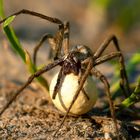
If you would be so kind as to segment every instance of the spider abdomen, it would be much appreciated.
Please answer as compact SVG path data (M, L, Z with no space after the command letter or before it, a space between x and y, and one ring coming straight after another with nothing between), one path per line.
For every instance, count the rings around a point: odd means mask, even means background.
M75 102L74 103L69 113L69 115L80 115L85 113L92 109L97 99L97 89L96 89L94 81L91 76L88 76L88 77L83 87L84 91L86 94L86 95L84 94L82 90L81 90L79 95ZM80 78L72 73L67 75L66 76L59 91L56 96L54 100L53 98L52 100L55 106L61 111L65 113L69 107L72 101L77 89L78 89L79 83L78 81L79 79ZM52 80L50 87L50 93L51 99L57 79L58 75L57 73ZM88 95L88 99L87 97Z

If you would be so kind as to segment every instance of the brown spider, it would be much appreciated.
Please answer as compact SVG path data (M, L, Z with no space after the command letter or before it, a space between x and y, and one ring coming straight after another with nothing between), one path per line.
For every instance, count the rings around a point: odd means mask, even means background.
M112 35L106 40L101 44L95 53L94 53L87 47L83 45L77 45L70 50L69 47L69 22L64 22L64 23L60 20L56 18L49 17L39 13L23 9L24 10L22 10L11 15L12 16L16 16L22 14L26 14L38 17L59 25L59 29L58 30L54 36L49 34L44 35L41 39L39 43L35 48L33 57L33 61L36 65L36 59L37 53L43 42L47 39L49 42L53 51L54 61L33 74L29 77L27 82L21 87L18 90L15 95L2 110L0 113L1 116L3 113L22 91L37 77L46 72L59 65L61 66L61 68L58 75L57 82L55 86L52 98L55 99L57 93L61 87L64 79L66 75L72 73L76 75L80 75L78 74L82 72L82 75L78 78L80 78L79 82L79 86L71 103L61 123L59 128L56 130L58 131L64 122L68 114L84 85L85 81L89 74L91 75L91 74L97 78L104 84L106 93L109 101L110 109L112 117L114 122L117 135L118 135L118 131L116 118L115 117L115 113L112 100L111 101L110 87L107 79L100 71L95 68L95 66L103 63L114 58L118 58L119 59L120 69L120 75L121 79L120 81L120 85L124 92L126 97L129 95L129 91L130 91L124 63L124 58L121 52L116 36ZM116 51L106 55L102 55L106 48L107 48L111 41L113 42L115 47ZM0 24L4 22L8 17L0 21ZM119 140L119 136L117 136L118 138Z

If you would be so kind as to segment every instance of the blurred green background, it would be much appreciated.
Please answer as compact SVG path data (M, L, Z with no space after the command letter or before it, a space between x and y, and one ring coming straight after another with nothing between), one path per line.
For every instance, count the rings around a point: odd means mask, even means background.
M68 0L58 0L60 1L55 0L51 1L52 0L38 0L40 1L28 0L21 1L17 0L4 0L5 13L8 15L12 14L12 13L22 9L27 9L39 12L43 14L59 18L63 21L67 20L70 21L71 27L71 37L70 41L71 45L78 44L84 44L89 46L95 50L99 46L101 42L111 34L116 34L119 39L121 43L121 47L124 52L131 53L135 52L139 49L140 41L140 1L138 0L98 0L78 0L74 1ZM28 16L20 16L15 20L13 24L17 34L21 40L32 41L38 41L43 34L47 32L52 33L57 29L57 25L51 24L45 21ZM1 34L0 32L0 36L2 36Z

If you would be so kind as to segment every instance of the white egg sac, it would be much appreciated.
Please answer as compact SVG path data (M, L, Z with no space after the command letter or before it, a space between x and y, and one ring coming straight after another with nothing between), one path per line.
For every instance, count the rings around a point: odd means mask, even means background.
M93 108L94 105L97 99L97 89L94 81L92 77L90 76L89 75L84 84L83 88L85 92L89 98L89 100L83 92L81 89L79 96L75 101L69 113L69 115L80 115L86 113ZM69 107L77 90L79 85L78 80L80 78L72 73L67 75L66 76L62 84L62 86L59 90L59 91L56 96L54 100L53 98L52 100L55 106L61 111L65 113ZM50 93L51 99L52 97L53 92L57 81L58 73L53 77L53 78L51 82L50 89Z

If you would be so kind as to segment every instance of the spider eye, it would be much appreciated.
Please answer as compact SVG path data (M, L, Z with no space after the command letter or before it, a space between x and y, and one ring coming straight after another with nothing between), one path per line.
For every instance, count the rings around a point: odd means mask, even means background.
M72 52L76 52L72 54L74 54L73 59L76 61L74 62L82 61L86 59L90 56L92 55L92 54L91 50L87 47L83 45L78 45L72 48Z
M85 46L81 45L78 45L77 47L79 52L83 54L88 54L88 52Z
M74 56L73 59L77 64L78 62L78 60L76 56Z

